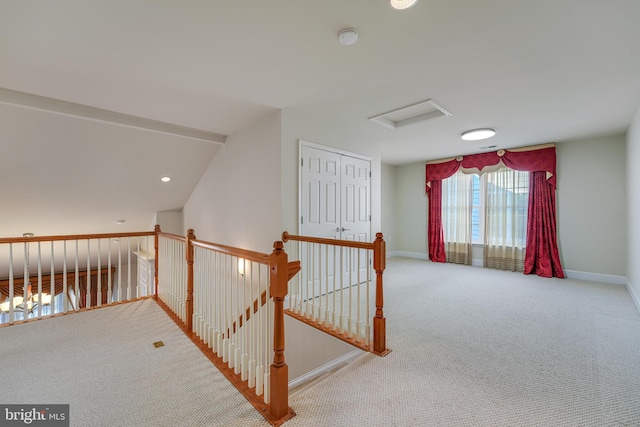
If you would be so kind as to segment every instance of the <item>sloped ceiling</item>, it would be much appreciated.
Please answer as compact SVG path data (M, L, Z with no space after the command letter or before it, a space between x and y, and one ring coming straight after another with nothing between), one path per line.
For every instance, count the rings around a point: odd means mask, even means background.
M279 109L288 109L329 124L370 143L380 145L384 163L400 164L474 152L489 144L504 148L625 132L640 99L640 3L636 0L598 0L534 1L421 0L411 9L395 12L385 0L251 0L240 2L202 0L153 2L142 0L78 1L24 0L0 4L0 88L62 101L221 135L228 135ZM27 230L35 233L146 230L155 211L181 209L221 143L81 117L9 102L0 95L0 180L2 203L0 235L20 235ZM393 130L371 123L367 118L431 98L453 115ZM474 127L495 127L499 134L488 142L461 142L459 134ZM346 26L359 30L359 41L351 46L339 45L337 35ZM163 174L175 178L168 186L159 181ZM125 227L113 225L117 219L126 219Z

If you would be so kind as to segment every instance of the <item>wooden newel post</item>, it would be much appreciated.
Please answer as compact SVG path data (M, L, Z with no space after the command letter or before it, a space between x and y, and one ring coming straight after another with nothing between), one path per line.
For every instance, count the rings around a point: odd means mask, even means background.
M161 232L160 224L156 224L154 228L155 235L154 236L154 249L155 253L154 262L154 277L155 283L154 290L154 294L157 298L158 292L158 283L159 285L158 276L159 254L159 235Z
M189 332L193 332L193 309L194 311L193 302L194 276L193 263L194 265L194 248L192 242L196 237L193 229L188 229L186 239L186 252L187 274L187 285L186 308L186 327Z
M289 272L288 257L286 253L283 249L284 245L281 241L274 242L274 248L269 258L270 274L270 294L274 301L274 336L273 340L274 352L273 362L270 368L270 408L271 416L275 419L279 419L284 417L289 413L288 402L288 367L285 362L284 350L285 346L284 323L284 299L287 293L287 285Z
M383 313L383 273L386 266L386 243L383 239L382 233L377 233L374 243L374 268L376 272L376 312L373 321L374 334L373 341L373 352L379 355L384 355L388 352L386 348L386 320Z

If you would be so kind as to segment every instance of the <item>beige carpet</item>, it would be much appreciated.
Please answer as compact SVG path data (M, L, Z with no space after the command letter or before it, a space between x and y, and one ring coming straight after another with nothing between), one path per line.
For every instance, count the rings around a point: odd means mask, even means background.
M391 354L384 358L366 355L336 372L295 391L289 402L298 415L284 425L288 426L640 426L640 317L624 287L566 279L546 279L508 272L398 258L389 260L385 277L385 310ZM0 329L0 362L4 377L16 373L8 386L5 379L0 387L0 403L70 403L72 426L268 426L236 390L215 379L221 376L152 301L146 301ZM156 349L151 343L163 340L166 346Z
M13 326L0 329L0 362L3 380L0 386L0 403L70 404L71 426L168 426L196 426L269 425L193 344L153 300L137 302ZM162 341L164 346L155 349L153 342Z
M387 318L388 346L394 351L385 358L367 355L290 399L298 415L287 426L619 426L640 426L640 317L624 287L575 280L546 279L508 272L398 258L388 263L385 286L385 314Z

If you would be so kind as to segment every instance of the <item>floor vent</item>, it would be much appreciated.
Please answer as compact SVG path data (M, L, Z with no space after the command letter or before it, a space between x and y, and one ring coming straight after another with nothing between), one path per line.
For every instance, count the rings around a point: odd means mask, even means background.
M418 103L403 107L375 116L369 118L368 120L381 125L390 129L396 129L396 128L444 116L451 116L451 114L431 99L427 99Z

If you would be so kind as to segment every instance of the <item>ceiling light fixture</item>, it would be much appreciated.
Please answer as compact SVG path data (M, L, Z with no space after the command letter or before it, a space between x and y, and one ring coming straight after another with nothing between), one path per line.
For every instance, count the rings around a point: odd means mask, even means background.
M480 129L475 129L464 132L461 136L462 140L472 141L481 140L493 137L496 133L495 129L489 128L478 128Z
M418 1L419 0L390 0L390 5L395 9L402 10L407 9L415 5Z
M171 177L167 176L165 176L161 178L161 181L167 183L165 182L169 182L171 181Z
M342 45L350 45L354 44L357 40L358 38L358 34L356 30L349 28L345 29L344 29L339 33L338 37L339 41Z

